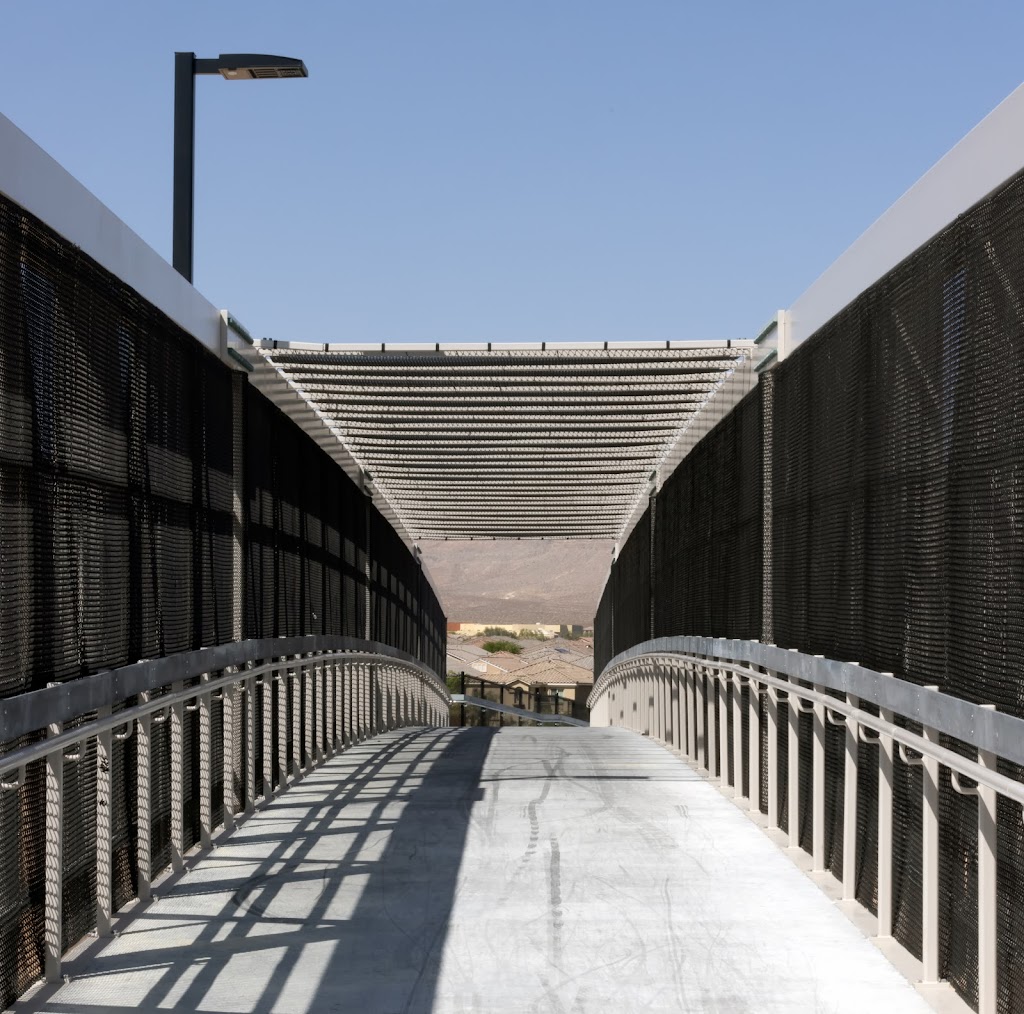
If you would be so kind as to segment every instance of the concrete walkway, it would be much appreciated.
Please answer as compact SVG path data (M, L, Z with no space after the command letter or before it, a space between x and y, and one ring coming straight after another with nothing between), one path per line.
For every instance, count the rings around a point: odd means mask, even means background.
M158 898L121 922L119 938L91 944L67 966L71 982L43 990L14 1009L65 1014L94 1011L339 1012L346 1014L493 1012L576 1014L634 1012L921 1012L931 1010L877 950L748 818L665 749L621 729L399 730L345 752L287 792L186 873L158 888Z

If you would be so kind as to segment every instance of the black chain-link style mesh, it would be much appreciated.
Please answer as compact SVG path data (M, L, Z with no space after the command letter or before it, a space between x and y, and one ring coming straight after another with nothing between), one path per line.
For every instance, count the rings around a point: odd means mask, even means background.
M441 608L415 557L378 515L372 532L387 558L367 587L367 512L377 513L341 469L283 414L235 374L144 299L22 209L0 196L0 403L3 407L0 447L0 644L0 699L136 661L247 637L316 633L366 635L367 601L383 603L369 636L408 650L441 672L446 624ZM30 764L24 789L0 793L0 1007L25 990L42 972L44 805L44 765ZM94 740L80 758L64 765L63 936L68 946L95 925L96 745ZM113 890L117 908L134 896L137 888L136 761L131 739L112 750ZM170 862L169 744L167 723L153 726L152 844L154 873ZM184 847L199 839L198 714L184 715ZM244 559L244 616L235 614L236 537ZM221 703L214 703L213 771L222 771ZM212 793L215 816L222 814L224 787L218 778ZM241 483L244 517L234 517L236 481ZM238 779L246 755L237 722ZM27 743L0 743L3 753Z

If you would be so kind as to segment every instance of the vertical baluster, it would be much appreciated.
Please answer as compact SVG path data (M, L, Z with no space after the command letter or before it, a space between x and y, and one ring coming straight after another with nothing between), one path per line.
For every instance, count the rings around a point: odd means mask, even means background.
M978 928L979 1014L995 1014L997 1006L997 794L994 789L979 783L977 791L978 803ZM998 766L996 753L979 749L977 758L980 765L989 771L997 771ZM982 705L989 710L994 710L994 705Z
M172 870L179 871L183 870L184 848L184 776L183 731L184 702L179 699L171 704L169 720L170 732L170 846ZM182 681L175 681L171 686L172 693L179 693L184 686Z
M226 832L232 831L235 826L235 792L234 783L236 764L235 752L237 713L237 685L232 683L224 687L222 698L222 771L223 793L223 825ZM230 669L224 669L226 675Z
M816 701L813 706L812 785L812 871L824 871L826 867L825 856L825 759L826 753L825 704ZM822 687L817 685L813 688L820 693L824 692Z
M856 900L857 842L858 770L859 735L859 725L852 716L848 716L845 726L844 779L843 861L843 892L842 896L844 900ZM854 709L859 707L858 697L848 693L846 697L847 704Z
M306 758L305 772L309 774L313 770L318 760L319 746L316 740L316 725L315 716L318 703L316 699L316 681L315 676L316 666L315 659L305 658L301 676L305 698L305 718Z
M255 809L256 761L256 685L255 676L249 676L244 680L245 704L245 726L244 730L245 742L245 786L243 796L244 812L251 815Z
M799 848L800 842L799 744L799 727L800 701L796 692L796 681L791 678L788 700L788 826L789 847Z
M760 747L760 698L759 685L752 675L748 681L749 689L748 706L748 810L752 813L760 813L761 752Z
M47 982L57 982L61 979L63 884L63 772L64 760L62 748L47 753L45 760L45 817L44 900L44 971ZM48 725L47 736L52 739L62 733L62 724L58 722Z
M96 928L98 937L109 937L112 931L113 905L112 858L112 804L113 730L109 728L97 733L96 782ZM97 718L105 718L111 714L110 705L98 709Z
M727 673L721 669L716 669L716 694L719 700L718 717L718 757L720 784L723 790L729 790L729 775L728 771L729 751L728 725L729 709L729 682Z
M273 732L273 719L274 715L273 698L273 692L275 671L271 669L263 673L261 686L263 727L262 731L263 739L262 759L263 779L263 794L265 803L273 797L273 770L275 755Z
M733 726L732 748L733 758L733 778L734 794L736 798L741 798L743 794L743 755L744 741L742 733L742 716L743 710L742 687L738 676L729 676L729 681L731 685Z
M939 762L925 754L922 765L922 789L923 797L922 820L922 967L923 983L939 982L939 885L938 878L939 856ZM939 743L938 731L925 726L922 731L926 742ZM937 686L925 689L938 690Z
M290 709L290 719L292 735L292 747L290 763L293 782L298 782L302 777L301 751L302 747L302 676L301 655L294 655L293 659L294 663L287 671L287 678L289 687Z
M137 720L136 738L137 808L137 841L136 845L137 891L140 900L148 900L151 896L152 866L151 841L151 822L152 714L146 713ZM149 703L151 693L144 691L137 696L140 704Z
M767 694L766 709L767 768L766 772L767 788L768 816L767 826L771 829L780 829L780 806L779 793L780 781L779 758L779 696L775 687L769 686L765 689Z
M212 844L212 718L211 714L212 704L211 694L209 690L199 693L199 799L200 845L205 848ZM210 674L202 674L200 678L201 684L209 683Z
M894 762L894 741L891 735L881 733L878 738L878 823L877 894L878 936L883 937L892 937L892 885ZM890 709L879 708L880 719L891 724L894 720L894 714ZM891 677L893 673L882 673Z

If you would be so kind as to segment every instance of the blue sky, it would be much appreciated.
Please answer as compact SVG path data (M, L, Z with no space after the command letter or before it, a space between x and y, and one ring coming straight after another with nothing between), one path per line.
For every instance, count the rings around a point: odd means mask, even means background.
M5 57L0 63L0 108L167 258L170 254L172 52L260 51L302 57L311 71L308 81L230 83L214 77L197 81L196 285L217 305L227 307L258 336L318 341L645 340L752 337L776 309L787 305L892 202L1024 78L1024 4L984 2L694 3L675 0L347 0L312 2L7 0L2 6Z

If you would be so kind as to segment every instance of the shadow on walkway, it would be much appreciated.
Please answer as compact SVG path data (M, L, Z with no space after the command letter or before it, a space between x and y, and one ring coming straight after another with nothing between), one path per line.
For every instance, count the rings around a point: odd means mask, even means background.
M496 729L426 729L394 731L350 749L303 779L180 876L157 888L158 899L125 920L118 938L93 945L66 966L72 980L60 988L48 987L14 1007L15 1011L60 1012L165 1010L272 1012L430 1013L474 801L482 797L480 775Z

